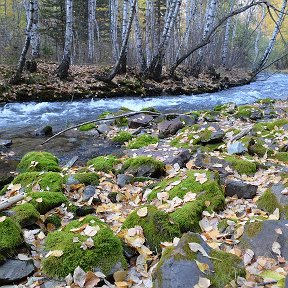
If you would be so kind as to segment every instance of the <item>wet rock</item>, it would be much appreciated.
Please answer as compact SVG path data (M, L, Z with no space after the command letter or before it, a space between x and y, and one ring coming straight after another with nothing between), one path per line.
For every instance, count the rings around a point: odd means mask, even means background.
M129 117L128 122L129 128L135 129L141 127L145 127L149 125L153 120L154 118L150 115L143 114L139 114L131 117Z
M87 135L92 136L95 138L99 137L100 135L100 134L97 129L92 129L88 131L83 132Z
M2 139L4 140L0 140L0 148L3 147L10 147L12 144L12 140L8 139L10 140L8 140Z
M51 126L44 126L46 127L39 128L34 131L36 137L37 136L52 136L53 134L53 130Z
M111 126L110 126L106 124L101 124L97 126L97 129L100 134L106 134L111 130Z
M178 118L169 121L167 120L162 122L158 124L159 136L160 138L164 138L169 136L174 135L178 132L177 131L184 127L184 125Z
M96 190L94 186L90 185L86 186L83 192L83 201L87 201L88 200L95 195Z
M256 196L257 189L258 187L254 185L252 185L243 181L231 180L227 180L226 183L225 191L225 195L231 197L237 194L238 198L251 199L255 196Z
M213 284L213 286L218 288L223 287L236 276L245 275L243 265L241 259L234 255L228 253L216 251L209 247L199 234L189 232L189 233L183 235L180 241L176 247L165 252L163 254L160 261L153 274L154 285L158 288L176 288L193 287L198 284L200 277L205 278L209 278ZM196 243L200 245L206 253L212 257L218 258L222 259L217 260L203 256L200 252L192 252L189 247L189 243ZM207 266L205 273L201 272L195 260ZM222 261L226 267L219 265L219 261ZM225 277L222 276L225 272Z
M280 244L281 256L288 260L288 241L287 243L288 235L288 220L266 220L268 221L257 222L246 224L243 235L240 239L240 245L245 249L250 249L254 252L256 257L260 256L277 259L277 254L274 252L272 250L273 243L276 242ZM281 230L281 234L276 232Z
M77 207L75 213L77 217L83 217L87 215L91 214L95 212L95 209L91 206L85 206L81 207Z
M117 177L117 185L121 188L125 186L125 185L130 183L130 182L133 177L129 175L123 174L118 174Z
M13 260L11 259L7 260L4 264L0 266L0 285L12 284L16 284L17 283L21 280L33 274L35 267L32 260L28 261Z
M0 190L4 188L4 186L12 182L14 177L8 174L8 173L5 175L1 175L0 173Z
M244 146L242 142L237 141L233 143L228 146L227 150L228 154L242 154L248 151L247 147Z

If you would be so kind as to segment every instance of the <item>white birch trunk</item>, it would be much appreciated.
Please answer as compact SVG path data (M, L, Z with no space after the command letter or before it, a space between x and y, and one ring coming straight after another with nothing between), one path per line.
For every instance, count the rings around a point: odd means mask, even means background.
M146 50L146 62L148 67L151 63L153 55L153 41L154 35L153 37L154 18L154 6L152 2L152 0L146 0L146 34L145 42Z
M88 59L90 63L92 63L95 57L95 37L96 17L96 0L88 0Z
M118 30L118 0L110 0L110 19L111 23L110 24L110 28L112 44L112 52L113 60L116 62L119 56L119 52L118 35L117 28Z
M255 55L253 63L255 64L257 60L259 53L259 42L261 37L262 31L263 22L265 17L265 8L263 5L262 9L262 13L259 26L258 28L258 32L255 40L254 51L255 51Z

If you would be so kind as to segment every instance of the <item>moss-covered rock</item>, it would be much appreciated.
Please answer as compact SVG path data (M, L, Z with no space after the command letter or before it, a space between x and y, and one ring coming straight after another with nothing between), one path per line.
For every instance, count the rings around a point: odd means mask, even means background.
M114 124L119 127L128 126L128 118L123 116L124 117L122 117L115 119Z
M46 219L45 221L45 225L51 224L55 226L55 228L57 228L61 227L61 219L58 215L54 214L53 215L49 215Z
M87 162L88 167L89 166L91 166L96 170L94 171L98 171L107 172L114 171L114 166L120 163L120 162L116 157L111 155L106 155L108 156L100 156L92 159Z
M214 210L216 211L224 208L224 201L225 203L224 193L219 183L219 178L218 174L202 170L187 171L187 177L181 181L179 176L174 178L162 180L157 187L155 187L148 197L150 201L156 198L158 193L164 191L169 184L179 182L179 184L175 185L168 191L169 195L169 199L173 199L175 197L183 198L188 192L196 193L196 199L193 201L185 204L170 214L173 221L179 225L181 232L194 231L199 231L199 221L201 220L202 212L205 210L210 211ZM206 175L207 181L201 185L196 179L197 173Z
M13 218L16 222L20 224L21 227L26 227L31 225L35 223L40 218L40 214L33 205L29 203L25 203L15 207L12 209L15 213L13 216Z
M155 206L150 205L146 207L148 212L145 217L138 217L137 210L132 212L126 219L122 226L122 229L132 228L136 226L142 226L144 234L146 240L146 244L153 250L160 250L160 242L171 241L176 237L180 237L180 233L179 226L173 222L169 215L163 211L158 210Z
M127 265L126 261L123 255L123 249L120 240L116 237L108 226L94 216L87 216L81 221L73 221L66 226L63 230L50 233L48 235L45 242L45 247L46 251L60 250L63 251L63 255L59 257L50 256L43 259L43 272L52 277L64 277L73 272L76 267L79 266L86 271L93 270L101 270L104 274L108 275L119 270L121 266L125 269ZM84 225L89 226L93 229L99 230L95 235L91 237L94 243L94 246L85 250L80 246L90 237L81 234L82 229L76 230ZM73 241L76 236L79 240L79 242ZM73 228L75 232L71 231Z
M96 128L96 125L93 123L88 123L90 124L85 124L79 127L79 130L83 132L88 131L89 131Z
M57 207L63 203L65 203L68 201L66 197L66 196L61 193L47 192L32 192L28 194L28 200L30 197L32 198L29 203L31 203L36 209L40 214L44 214L54 208Z
M272 104L276 102L276 100L275 99L267 98L263 98L265 99L261 99L257 100L257 103L262 104Z
M6 218L4 221L0 222L0 254L6 255L10 255L14 253L15 249L23 243L23 237L21 229L19 224L14 221L10 218Z
M260 157L262 157L267 154L269 156L273 155L274 153L274 151L270 148L268 146L264 141L264 140L257 138L252 138L249 143L248 147L248 151L250 155L257 155Z
M82 184L89 185L97 186L99 183L99 177L96 173L92 172L84 172L82 173L77 173L72 176L77 180L75 181L77 181Z
M198 144L201 140L198 134L197 133L200 127L200 125L199 124L195 124L189 127L185 127L179 131L178 131L177 135L173 136L173 138L170 142L170 145L179 148L192 148L193 146Z
M121 144L125 144L123 143L128 142L133 139L134 136L130 133L126 131L120 131L116 136L112 138L112 142L118 143Z
M46 171L52 171L56 172L61 170L58 164L58 160L55 156L50 153L46 152L36 152L32 151L23 156L23 157L17 167L17 170L21 172L32 172L39 171L37 172Z
M147 134L143 134L132 140L127 144L127 148L130 149L137 149L148 146L148 145L153 144L157 144L159 141L158 137Z
M165 172L165 165L160 161L156 160L152 157L140 156L134 158L130 158L124 161L121 171L126 173L131 174L137 177L157 177L162 176Z
M233 168L234 169L240 174L244 174L249 175L255 174L257 170L257 166L255 162L242 159L235 156L227 156L229 157L225 157L225 161L229 162Z
M282 162L287 163L288 163L288 152L279 152L275 154L274 157L276 159Z
M254 106L246 105L242 106L240 106L238 107L236 112L235 115L238 118L250 118L253 112L257 112L262 113L260 109Z

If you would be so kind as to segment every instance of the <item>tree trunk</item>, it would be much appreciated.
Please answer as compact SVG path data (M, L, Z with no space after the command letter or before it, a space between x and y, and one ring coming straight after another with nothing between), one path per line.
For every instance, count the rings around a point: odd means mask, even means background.
M118 25L118 0L110 0L110 19L111 23L110 24L110 28L112 44L112 50L113 60L116 62L119 56L119 52L118 35L118 31L117 33L118 27L117 29Z
M31 41L31 32L33 21L34 12L33 14L34 1L32 0L30 0L29 5L29 11L31 11L27 14L31 16L30 17L27 22L26 33L26 37L23 49L22 50L18 64L17 69L14 75L11 77L10 82L12 84L17 84L20 82L23 70L25 66L26 58L27 54Z
M58 67L56 72L58 77L62 80L66 79L68 76L69 69L70 67L73 38L73 0L66 0L66 22L65 39L64 50L62 59L61 63Z
M123 10L122 29L122 48L124 43L127 32L128 26L128 10L129 0L123 0ZM120 65L118 72L121 74L122 74L126 73L127 65L127 46L121 58Z
M95 34L96 14L96 0L89 0L88 3L88 61L91 63L93 63L95 56Z
M257 34L254 47L255 53L255 55L253 63L255 65L256 62L259 54L259 45L260 39L262 32L262 27L265 16L265 8L263 5L262 9L262 13L259 25L259 29Z
M258 74L265 65L266 64L273 49L275 44L276 39L279 33L285 17L285 12L287 4L287 0L283 0L282 5L282 7L279 13L277 23L276 21L275 27L270 40L266 49L260 61L258 62L253 70L253 74L256 75Z
M151 63L153 55L153 44L154 34L153 36L154 31L153 26L154 28L154 6L152 0L146 0L146 37L145 41L146 49L147 66L149 66Z

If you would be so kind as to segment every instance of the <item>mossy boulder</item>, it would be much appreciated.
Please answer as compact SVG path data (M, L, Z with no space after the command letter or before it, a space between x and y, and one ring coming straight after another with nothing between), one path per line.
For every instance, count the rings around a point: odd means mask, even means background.
M32 225L39 220L40 216L40 214L33 205L29 203L25 203L17 206L12 209L13 212L15 213L12 218L22 227L26 227Z
M68 201L66 197L66 196L61 193L47 192L32 192L28 194L28 199L32 199L28 202L33 205L40 214L44 214L54 208L59 206L63 203L67 203Z
M179 226L173 222L169 215L163 211L158 210L155 206L149 205L145 207L147 207L148 214L144 217L138 217L137 210L132 212L126 219L122 226L122 229L132 228L136 226L142 226L143 230L146 241L147 246L154 251L158 250L159 252L161 242L169 241L173 241L174 237L179 237L180 233Z
M265 142L265 141L259 138L252 138L249 143L248 146L248 150L249 154L253 156L256 155L260 157L262 157L266 155L270 156L274 154L274 150L269 147Z
M76 267L79 266L86 271L100 270L106 275L110 274L127 267L126 261L123 255L123 250L120 239L114 235L111 229L104 223L94 216L87 216L81 221L74 220L66 226L63 230L50 233L48 235L45 242L45 250L48 251L58 250L63 251L63 255L59 257L50 256L43 259L43 272L52 277L64 277L73 272ZM82 233L85 227L90 227L94 231L98 231L95 235L91 237L94 245L90 248L85 249L81 248L83 244L89 237ZM74 241L76 236L79 241Z
M114 171L114 166L120 163L120 162L116 157L111 155L106 155L108 156L100 156L92 159L87 162L88 167L89 166L92 166L95 170L96 171L100 171L108 173L109 172Z
M199 283L199 277L208 278L211 282L212 287L222 288L238 277L245 277L245 269L241 259L235 255L221 251L217 251L210 248L203 240L200 235L190 232L183 235L177 246L165 249L153 275L154 287L161 288L184 287L193 287ZM194 252L189 248L189 243L196 243L200 245L211 258L205 257L199 252ZM204 264L207 268L204 273L198 268L196 261Z
M51 214L53 215L50 215L46 218L45 223L45 225L51 224L54 225L55 228L57 228L61 227L61 217L55 214Z
M225 202L224 193L219 183L219 174L203 170L192 170L187 172L187 178L181 179L182 176L166 179L159 183L153 190L147 198L151 201L157 197L157 193L168 190L170 200L176 197L183 199L188 192L196 193L196 197L194 201L188 202L170 214L173 221L179 225L181 232L194 231L199 230L199 220L200 222L204 210L210 211L215 210L215 211L223 209ZM197 175L201 174L208 179L202 184L196 180ZM170 190L166 188L171 184L173 184Z
M159 140L157 136L153 136L148 134L143 134L132 140L127 144L127 148L130 149L137 149L148 146L148 145L152 144L156 144L160 141Z
M64 181L67 185L82 184L86 185L90 185L97 186L99 183L99 176L97 173L93 172L82 172L74 174L73 174L66 176L65 175Z
M89 131L96 128L96 125L93 123L88 123L90 124L85 124L79 127L79 131L86 132L84 131Z
M24 241L21 229L19 224L10 218L6 218L4 221L0 222L0 254L6 255L10 255L14 253L16 248L21 245Z
M257 167L256 162L243 159L236 156L229 156L224 158L225 160L226 161L231 164L232 168L234 169L240 174L252 175L256 173L257 169Z
M122 117L115 119L114 124L115 125L119 127L128 126L128 118L123 116L124 117Z
M112 142L118 143L121 144L125 144L123 143L128 142L133 139L134 136L130 133L126 131L120 131L116 136L112 138Z
M121 171L122 173L131 174L137 177L154 177L156 178L161 176L165 174L165 165L160 161L156 160L152 157L140 156L134 158L130 158L124 161Z
M252 117L253 113L256 114L262 115L262 111L258 108L254 106L245 105L243 106L239 106L237 109L236 114L235 112L235 117L240 118L247 119Z
M23 157L17 167L17 170L22 173L25 172L32 172L39 171L37 172L46 171L52 171L56 172L61 170L58 164L58 160L55 156L50 153L46 152L38 152L32 151L23 156Z

